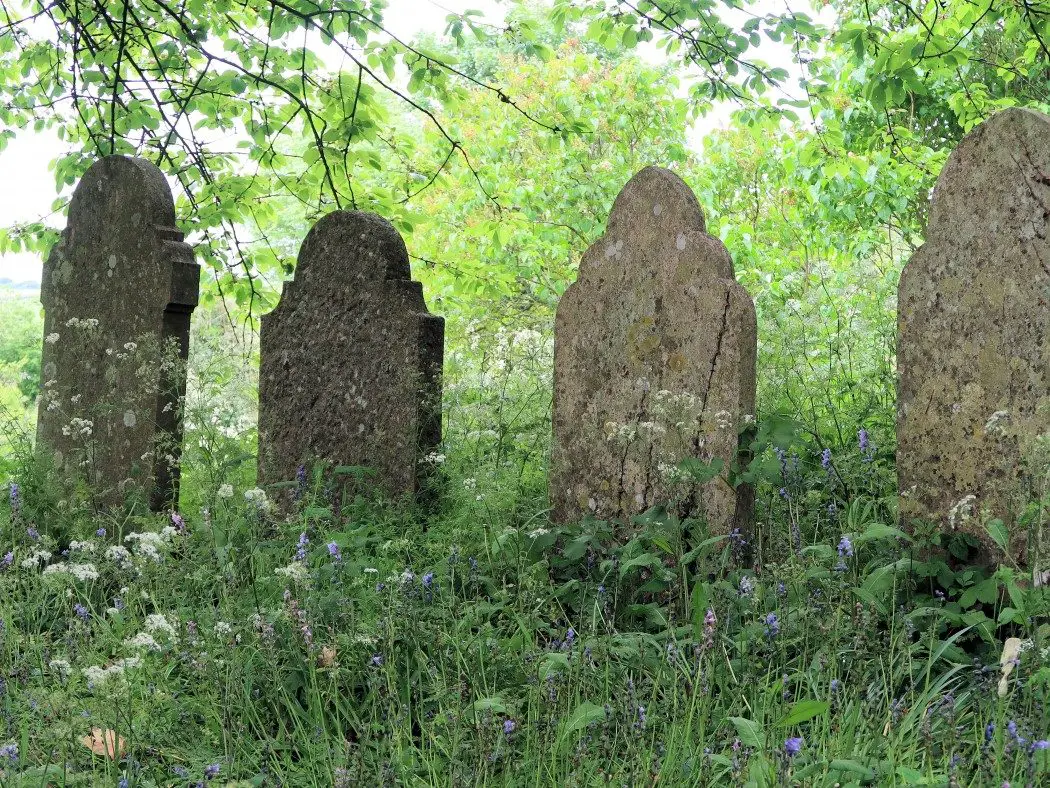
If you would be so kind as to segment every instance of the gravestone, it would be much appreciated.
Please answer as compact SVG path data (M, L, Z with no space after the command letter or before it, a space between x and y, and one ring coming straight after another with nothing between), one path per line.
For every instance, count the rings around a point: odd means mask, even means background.
M898 367L897 458L901 526L908 528L916 518L938 525L944 532L961 531L982 540L985 561L1003 557L984 529L982 514L1003 519L1009 534L1008 552L1017 561L1026 560L1026 534L1013 524L1029 496L1031 473L1029 462L1039 450L1035 439L1050 428L1050 307L1050 117L1024 109L1007 109L974 129L961 141L944 166L933 193L925 242L905 267L899 284L897 362Z
M441 436L441 371L443 359L444 320L427 312L420 283L412 281L406 245L394 227L384 219L371 213L336 211L316 222L301 247L294 279L286 283L278 306L262 319L259 403L259 478L262 485L294 480L300 467L320 462L332 469L340 466L372 469L377 476L367 481L367 487L377 486L391 497L418 494Z
M648 167L633 177L616 198L604 236L588 249L580 263L578 277L561 298L556 314L554 420L551 491L554 520L567 523L588 514L601 518L626 518L668 501L678 516L706 517L711 533L748 532L754 493L746 485L734 490L727 475L738 453L740 430L754 412L757 334L754 302L735 280L731 257L722 243L706 233L704 216L695 195L676 175L662 168ZM704 466L715 475L704 480Z
M70 201L67 226L44 265L40 296L45 311L41 393L38 420L38 446L52 452L58 468L91 482L101 503L118 503L136 488L146 495L154 511L172 507L177 503L182 432L182 403L186 388L185 363L188 356L190 316L197 303L200 269L177 227L172 194L161 172L149 161L116 155L97 160L84 174Z

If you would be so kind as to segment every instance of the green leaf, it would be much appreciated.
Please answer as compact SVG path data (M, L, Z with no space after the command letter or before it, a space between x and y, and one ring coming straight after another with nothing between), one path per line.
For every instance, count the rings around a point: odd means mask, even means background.
M765 746L765 735L760 724L754 721L743 717L730 717L729 719L736 729L738 737L743 745L762 750Z
M792 704L788 711L776 724L777 728L788 727L802 723L824 714L829 710L830 704L824 701L804 700Z
M1009 542L1009 533L1005 525L1001 519L993 519L986 524L985 528L989 536L1004 552L1007 550Z
M604 708L588 701L583 701L576 708L566 721L562 729L562 735L585 729L593 724L604 721L606 717L606 713Z

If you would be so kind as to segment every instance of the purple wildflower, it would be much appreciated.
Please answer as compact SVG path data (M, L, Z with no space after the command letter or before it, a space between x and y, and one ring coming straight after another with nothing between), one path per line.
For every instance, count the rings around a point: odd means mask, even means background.
M36 541L40 540L40 535L37 529L33 526L29 526L26 530L27 535L31 540Z
M832 692L836 692L840 690L841 686L841 681L838 679L833 679L830 683L830 689Z
M295 501L299 501L302 498L307 486L307 473L305 465L299 465L297 469L296 476L297 485L293 497Z
M87 608L79 602L74 604L73 610L76 616L82 621L86 622L90 619L90 614Z
M780 628L778 617L775 612L771 612L765 617L766 633L767 637L772 640L779 634Z
M295 554L295 560L302 562L306 560L306 549L310 542L306 532L302 532L298 540L296 553Z
M96 530L95 535L100 538L105 538L107 535L107 531L105 527L101 527Z
M865 428L861 428L858 433L859 450L863 453L868 452L869 446L869 434Z
M566 633L565 639L565 643L566 647L571 649L574 643L576 636L575 630L571 627L569 627Z
M433 585L434 579L434 572L428 572L424 574L422 580L422 584L425 589L431 589Z
M3 557L0 561L0 571L5 570L11 567L13 563L14 559L13 551L8 551Z
M186 524L184 519L180 514L173 510L170 516L171 521L178 533L183 534L186 532Z
M704 620L704 637L703 650L710 650L714 644L714 639L716 631L717 619L713 609L708 608Z
M332 541L333 542L328 543L327 548L330 556L337 562L342 560L341 550L336 542Z
M1050 741L1046 740L1039 740L1032 743L1031 748L1032 751L1040 751L1050 749Z
M384 658L382 654L377 653L372 656L370 662L371 666L376 667L381 667L384 663Z
M984 735L986 744L991 743L992 739L993 739L996 726L994 722L989 722L985 728Z
M204 774L205 779L210 780L218 776L221 766L218 762L205 767Z
M0 759L5 759L11 763L14 763L18 758L18 744L12 743L0 747Z
M830 472L831 468L831 462L832 454L830 448L826 448L822 451L821 458L821 464L823 469Z
M637 715L638 719L635 724L635 728L644 729L647 720L645 707L641 705L638 705L637 710Z
M847 535L843 535L840 540L837 549L840 557L852 557L854 554L854 550L851 542Z
M506 719L503 724L503 728L504 734L508 736L512 734L516 727L515 721L511 719Z
M9 494L10 506L13 517L16 518L19 516L21 509L21 498L19 485L15 482L11 480L9 487Z
M800 752L803 746L803 742L802 738L796 737L786 739L784 746L784 751L789 758L792 758Z

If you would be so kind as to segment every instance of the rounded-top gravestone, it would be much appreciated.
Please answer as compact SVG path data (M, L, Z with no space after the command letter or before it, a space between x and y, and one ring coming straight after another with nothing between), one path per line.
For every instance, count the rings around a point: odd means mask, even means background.
M181 418L189 340L190 316L198 301L199 267L177 227L173 199L162 172L146 160L115 155L96 161L82 177L70 202L67 225L44 265L40 299L45 311L41 396L38 421L38 447L52 452L58 468L89 481L103 503L117 503L138 487L154 509L168 508L177 501L181 444Z
M731 486L728 473L739 452L741 427L754 412L757 335L755 309L749 294L735 281L731 257L721 241L707 234L703 213L694 194L674 173L658 167L647 167L633 177L616 198L604 236L588 249L580 262L578 278L561 297L556 316L553 468L550 488L555 521L572 521L589 514L599 518L628 518L658 504L670 504L676 515L705 518L714 533L748 530L753 498L750 488Z
M440 407L444 320L427 312L420 283L412 281L407 250L403 240L391 223L372 213L337 211L322 218L313 226L300 251L294 280L286 282L278 306L262 319L259 406L259 477L262 485L295 480L301 467L320 462L331 470L338 467L368 469L376 474L368 482L393 497L419 494L428 468L428 456L440 443L441 425Z
M1050 164L1050 117L1030 110L1008 108L977 127L963 139L945 164L934 190L925 242L904 268L899 286L897 363L898 367L897 462L902 526L910 527L915 519L931 522L947 534L958 530L982 541L987 562L1002 558L997 539L990 538L984 522L997 518L1005 522L1007 551L1013 560L1025 562L1027 535L1017 522L1027 502L1041 493L1035 483L1048 460L1039 440L1050 428Z

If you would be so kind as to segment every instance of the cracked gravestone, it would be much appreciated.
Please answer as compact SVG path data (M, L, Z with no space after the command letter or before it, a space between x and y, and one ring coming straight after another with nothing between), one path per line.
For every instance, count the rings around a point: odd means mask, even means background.
M696 197L676 175L659 167L647 167L633 177L616 198L604 235L582 257L577 278L558 303L555 332L555 378L551 494L555 522L571 522L589 514L602 519L628 518L664 503L678 516L705 517L712 533L748 532L754 493L745 485L734 489L727 475L738 454L741 427L754 413L757 334L754 302L735 280L731 257L721 242L706 233L704 217Z
M412 281L406 244L388 221L371 213L336 211L316 222L300 249L294 280L286 282L278 307L262 318L259 402L259 480L263 485L295 480L300 468L320 463L331 472L341 468L341 490L351 486L355 476L345 470L369 468L374 474L355 490L377 487L391 497L419 495L441 437L441 375L444 334L444 319L428 313L420 283Z
M1007 552L1015 561L1026 561L1027 532L1016 524L1018 516L1033 493L1034 475L1048 464L1037 439L1050 428L1050 358L1047 345L1050 326L1050 117L1030 110L1007 109L978 126L963 139L945 164L934 190L925 242L905 267L899 284L897 363L898 367L897 458L901 525L909 529L916 518L934 524L944 533L962 532L980 539L985 563L1000 560L1004 554L983 527L985 516L1004 520Z
M197 303L200 269L177 227L172 194L161 172L147 160L115 155L98 160L83 175L70 201L67 226L44 265L40 297L45 310L41 397L39 401L37 444L53 454L57 468L90 482L100 503L115 504L139 492L156 511L177 505L190 318Z

